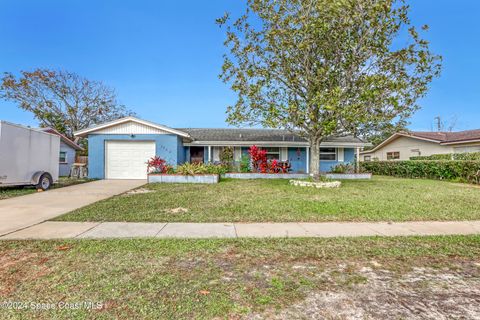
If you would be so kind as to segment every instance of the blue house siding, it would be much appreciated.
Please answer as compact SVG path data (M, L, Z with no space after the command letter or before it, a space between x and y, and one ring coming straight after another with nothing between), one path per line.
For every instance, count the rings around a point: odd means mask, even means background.
M74 162L75 162L76 150L62 141L60 143L60 152L65 152L66 154L66 162L64 163L59 163L59 176L69 176L71 168Z
M89 146L89 153L88 157L89 169L89 178L101 179L105 179L105 142L114 140L131 141L155 141L156 145L156 155L166 160L170 164L175 166L183 161L183 157L178 155L182 152L178 151L183 148L181 141L176 135L170 134L138 134L134 135L116 134L91 134L88 136Z
M177 159L176 163L178 164L182 164L186 162L186 149L183 145L183 143L182 138L177 136Z
M336 165L340 163L344 163L345 162L333 161L325 160L321 160L320 163L320 171L322 172L326 172L331 171L332 168L336 166Z
M333 161L321 160L320 163L320 171L322 172L326 172L331 171L331 169L340 163L353 163L355 160L355 152L354 148L344 148L344 161Z

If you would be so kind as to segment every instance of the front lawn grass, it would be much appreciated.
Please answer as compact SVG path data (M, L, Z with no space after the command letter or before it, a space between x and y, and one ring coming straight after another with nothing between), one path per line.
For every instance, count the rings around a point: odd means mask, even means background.
M479 276L480 236L448 236L444 237L430 237L307 239L177 240L157 239L101 240L37 241L3 241L0 247L0 302L14 301L22 303L78 303L88 301L101 304L101 310L73 309L33 310L15 310L0 307L0 318L73 319L125 319L129 318L166 319L234 319L259 314L266 318L304 300L313 293L346 294L360 294L368 286L373 286L371 294L401 289L409 293L401 297L403 305L418 304L424 290L430 294L426 276L433 273L441 295L426 298L442 301L469 295L467 291L476 287ZM454 298L445 292L456 278L462 286L460 292L456 286ZM387 303L398 304L396 297ZM465 308L478 308L471 304ZM423 287L417 286L421 279ZM335 308L333 303L328 307Z
M420 180L385 177L375 177L369 181L343 181L340 189L319 189L290 186L287 180L240 180L226 179L217 184L206 185L194 184L152 184L144 186L140 193L119 195L74 211L54 219L64 221L195 222L296 222L347 221L399 221L422 220L471 220L480 219L480 188L471 185L431 180Z
M16 186L12 187L0 187L0 200L5 199L31 194L37 192L35 186ZM60 177L58 181L52 185L52 189L60 188L92 181L91 179L76 179L65 177Z

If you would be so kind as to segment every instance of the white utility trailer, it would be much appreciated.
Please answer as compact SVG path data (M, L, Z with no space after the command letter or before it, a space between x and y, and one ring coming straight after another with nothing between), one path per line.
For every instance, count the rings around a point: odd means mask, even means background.
M58 180L59 170L59 160L60 138L59 136L22 126L0 120L0 187L10 186L33 185L40 189L46 190L50 188L52 184Z

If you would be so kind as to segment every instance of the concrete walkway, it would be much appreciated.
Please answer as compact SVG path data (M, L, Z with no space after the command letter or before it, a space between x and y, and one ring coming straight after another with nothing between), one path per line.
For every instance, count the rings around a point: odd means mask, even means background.
M45 221L73 210L127 191L145 184L147 180L99 180L95 181L47 191L3 200L0 200L0 235L7 234Z
M241 238L248 237L257 238L280 237L345 237L368 236L403 236L426 235L455 235L480 234L480 221L414 222L390 223L357 223L353 222L337 223L333 222L319 223L137 223L115 222L58 222L49 221L0 237L1 240L14 239L64 239L75 238L79 239L118 238Z

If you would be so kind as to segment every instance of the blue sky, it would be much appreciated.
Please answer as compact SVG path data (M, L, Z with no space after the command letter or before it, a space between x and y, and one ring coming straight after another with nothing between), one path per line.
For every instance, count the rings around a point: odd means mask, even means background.
M38 67L70 70L92 79L99 80L116 89L120 102L133 110L142 118L174 127L225 127L225 109L236 97L218 78L222 60L224 33L213 21L227 11L238 14L242 9L245 1L235 0L182 1L78 0L1 0L0 5L0 71L18 72ZM411 130L431 130L434 117L438 115L447 121L456 118L456 130L480 128L480 79L480 65L478 55L480 47L480 25L479 21L480 1L472 0L416 0L410 1L412 21L417 25L430 24L430 29L427 39L431 41L431 49L444 56L444 69L441 77L433 82L428 96L421 101L422 108L411 120ZM0 101L0 119L30 125L37 125L31 115L18 109L15 105Z

